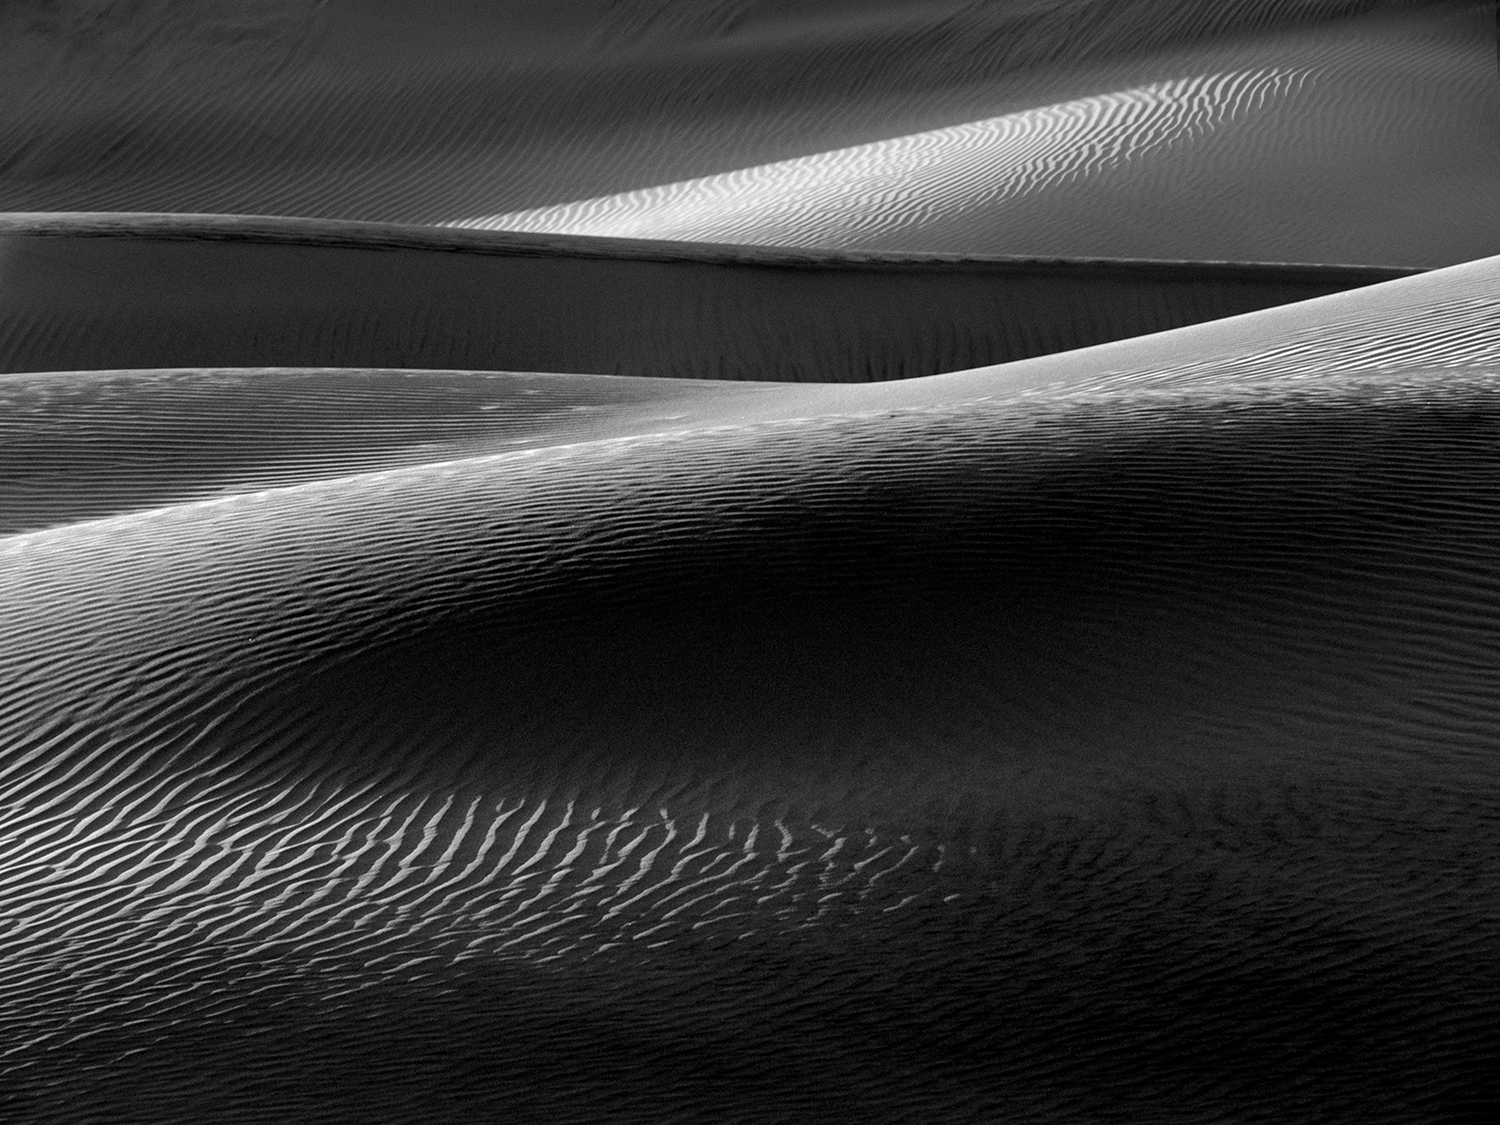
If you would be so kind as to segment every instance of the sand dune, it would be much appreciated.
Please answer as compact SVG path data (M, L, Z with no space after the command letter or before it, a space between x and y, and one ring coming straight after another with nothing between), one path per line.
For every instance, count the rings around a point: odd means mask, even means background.
M1488 204L1499 178L1490 127L1499 109L1492 5L1470 2L1112 0L904 3L543 2L494 6L458 1L301 4L215 1L188 17L182 3L68 2L75 19L9 16L0 45L0 209L213 212L440 223L529 213L524 224L571 222L571 201L625 198L587 209L588 226L753 240L1002 254L1447 264L1500 251ZM748 215L716 190L755 181L759 198L790 176L812 215ZM690 189L703 197L680 220L662 212L663 199ZM916 159L923 163L918 195L902 177Z
M1449 269L1398 285L1384 285L1038 361L970 371L850 394L834 386L493 372L321 369L77 371L8 376L0 385L0 534L31 530L157 506L475 457L730 426L742 428L833 413L918 409L958 399L988 400L994 387L1069 386L1102 364L1112 378L1174 387L1181 379L1234 377L1250 394L1263 377L1285 381L1292 370L1309 379L1356 371L1446 370L1498 362L1494 349L1500 305L1464 272Z
M0 216L0 372L217 366L461 368L775 380L864 381L917 376L1041 354L1211 319L1401 276L1403 270L1190 263L1073 262L814 253L399 228L384 225L203 216L55 216Z
M1069 181L1096 179L1190 138L1216 131L1248 112L1291 97L1309 80L1309 72L1273 66L1259 71L1203 75L1108 93L924 133L692 181L515 214L462 221L454 225L478 228L645 238L688 239L747 244L859 246L892 239L891 229L916 228L919 239L932 219L960 213L971 221L984 222L975 210L1012 206L1018 197L1054 192Z
M0 533L31 530L175 502L291 486L317 480L635 434L649 429L713 425L732 404L789 405L779 385L548 374L528 375L486 372L269 368L251 369L71 372L5 376L0 385Z
M1500 251L1500 228L1479 217L1500 185L1500 158L1485 140L1500 103L1489 11L1379 19L1149 57L1074 80L1102 91L957 125L623 194L462 221L460 225L493 229L782 245L955 251L1004 246L1008 252L1385 261L1418 264L1453 262Z
M1500 899L1500 270L1500 14L1466 0L710 0L28 0L0 5L0 722L0 1121L44 1125L186 1122L893 1122L1481 1122L1500 1104L1493 939Z
M182 372L6 376L29 406L2 415L27 449L49 432L65 455L4 501L8 527L46 527L0 538L0 786L6 1098L21 1120L433 1120L700 1120L1247 1119L1467 1120L1492 1097L1494 977L1483 954L1496 902L1495 587L1500 261L1494 259L1207 324L998 367L871 385L779 385L421 372ZM314 412L303 435L245 407L260 378ZM317 443L319 400L351 403L350 427ZM175 467L129 455L146 439L180 459Z

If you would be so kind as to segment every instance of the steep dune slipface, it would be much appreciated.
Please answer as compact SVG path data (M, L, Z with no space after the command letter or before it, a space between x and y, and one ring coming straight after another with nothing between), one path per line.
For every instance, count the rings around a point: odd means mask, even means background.
M1401 276L1412 271L1378 268L880 256L398 228L387 225L202 216L0 216L0 371L61 371L135 368L289 366L498 369L703 378L848 382L901 378L1018 359L1230 315Z
M512 414L501 446L462 448L442 410L432 411L436 460L419 462L420 416L393 438L343 442L284 455L237 447L238 391L210 374L184 454L184 479L218 477L212 500L142 482L119 516L57 506L44 529L0 538L0 789L7 1109L24 1120L821 1120L1297 1119L1472 1120L1493 1097L1495 977L1486 955L1496 904L1499 495L1500 341L1493 260L1207 325L1009 366L870 386L671 385L685 419L656 414L660 382L589 380L622 388L579 422ZM114 426L72 389L39 407L56 424L73 411L118 451L158 394L171 400L191 378L131 380ZM369 401L383 393L368 375L323 373Z

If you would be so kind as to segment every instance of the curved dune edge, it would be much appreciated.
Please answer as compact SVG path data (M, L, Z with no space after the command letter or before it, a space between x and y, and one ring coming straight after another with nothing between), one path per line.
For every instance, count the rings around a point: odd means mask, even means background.
M1200 75L1149 84L801 158L621 194L514 213L459 220L444 225L462 228L750 244L864 248L951 210L964 212L972 224L975 210L1008 205L1030 194L1054 193L1068 181L1103 177L1151 154L1227 128L1253 108L1263 113L1294 97L1314 76L1310 69L1274 67Z
M0 533L14 533L156 506L287 487L314 481L605 441L675 440L684 434L949 407L1127 379L1146 391L1178 393L1198 380L1218 381L1231 371L1247 395L1266 377L1284 381L1291 366L1306 380L1347 373L1481 368L1499 362L1494 324L1500 304L1483 295L1494 261L1449 269L1150 336L1008 365L878 385L801 385L518 373L318 369L246 369L14 373L0 381Z
M950 256L849 254L469 232L307 220L208 216L55 215L0 217L0 371L204 367L360 367L579 372L697 378L841 382L911 377L1031 356L1239 313L1413 273L1395 268L1260 264L1032 260Z
M677 1105L748 1119L770 1096L803 1117L854 1099L928 1117L979 1111L1038 1121L1110 1108L1275 1117L1326 1105L1379 1121L1456 1117L1494 1086L1487 1044L1497 995L1481 951L1496 893L1495 664L1500 342L1492 260L1214 324L999 368L872 386L794 388L794 403L762 404L761 388L693 383L703 413L691 423L547 446L367 472L50 528L0 539L0 865L10 925L0 932L7 1096L31 1119L200 1117L227 1097L295 1117L313 1081L335 1120L370 1112L369 1067L379 1065L385 1113L456 1121L476 1112L583 1121L614 1104L643 1121L662 1109L627 1101L644 1080ZM728 1044L776 1075L723 1085ZM844 1051L852 1024L899 1074ZM578 1091L571 1108L539 1104L538 1079ZM1243 1083L1246 1037L1256 1044L1254 1088Z
M62 211L58 212L0 212L0 233L41 237L138 238L210 243L243 241L297 246L442 250L506 256L553 257L737 265L880 267L892 265L927 265L943 268L973 264L1024 271L1044 268L1106 274L1113 270L1173 272L1187 268L1202 269L1204 280L1218 277L1313 276L1324 270L1347 271L1352 278L1364 271L1406 276L1425 272L1429 267L1343 262L1259 261L1023 255L767 245L469 228L453 226L258 214Z
M971 4L956 0L878 5L695 3L507 3L498 9L461 0L433 0L419 11L385 0L308 4L276 0L205 0L189 19L173 0L128 4L28 7L0 13L0 152L0 205L7 209L248 211L421 222L607 193L875 139L894 122L911 122L903 133L993 114L997 93L1014 101L1050 79L1087 94L1099 69L1185 43L1221 41L1281 27L1316 38L1325 26L1365 10L1413 6L1381 0L1326 0L1292 5L1249 0L1205 6L1198 0Z
M526 210L458 219L454 225L489 229L825 247L941 250L981 246L1024 252L1221 257L1241 256L1343 258L1447 264L1500 251L1496 230L1479 215L1500 181L1500 162L1486 125L1500 107L1492 20L1475 6L1342 23L1316 31L1238 40L1142 59L1072 96L976 120L703 177Z

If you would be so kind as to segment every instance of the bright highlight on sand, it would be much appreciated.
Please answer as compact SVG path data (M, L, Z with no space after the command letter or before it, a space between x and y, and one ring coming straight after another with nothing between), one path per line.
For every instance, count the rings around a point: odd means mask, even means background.
M512 213L466 219L446 225L525 232L832 247L855 246L874 234L922 224L936 214L956 215L1086 179L1102 179L1167 150L1196 142L1295 96L1316 81L1313 70L1270 67L1181 78L1045 106L940 129L616 195Z

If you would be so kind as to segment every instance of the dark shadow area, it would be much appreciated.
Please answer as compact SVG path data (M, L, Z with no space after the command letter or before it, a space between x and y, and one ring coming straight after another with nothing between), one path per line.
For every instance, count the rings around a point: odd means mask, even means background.
M14 216L0 223L0 371L200 367L370 367L569 372L735 380L862 382L916 377L1058 352L1244 313L1422 272L1394 267L1015 259L780 250L299 220L193 216Z

